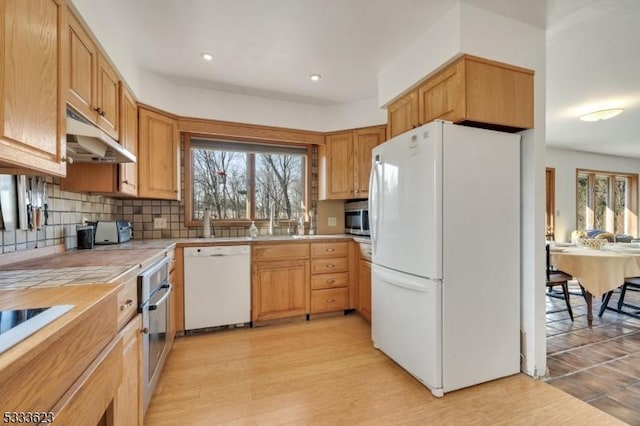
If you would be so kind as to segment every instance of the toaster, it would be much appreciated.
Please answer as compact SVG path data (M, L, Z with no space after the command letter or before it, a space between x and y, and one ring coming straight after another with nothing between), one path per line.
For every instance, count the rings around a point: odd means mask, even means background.
M126 242L130 240L132 236L132 227L129 221L117 220L115 221L98 221L95 230L95 244L116 244Z

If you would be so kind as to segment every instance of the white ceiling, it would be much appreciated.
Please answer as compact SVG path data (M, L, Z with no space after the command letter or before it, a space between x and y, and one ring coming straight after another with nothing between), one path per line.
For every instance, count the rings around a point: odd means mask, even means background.
M454 5L456 0L147 0L112 0L124 19L119 28L125 31L138 64L175 82L233 92L321 105L349 102L376 96L378 71L397 56ZM640 0L462 0L467 3L511 18L547 29L547 144L554 146L640 158L640 77L640 54L636 45L640 40ZM623 114L606 122L584 123L576 118L591 107L623 106L626 110ZM310 82L308 75L319 72L323 77L319 83ZM215 58L208 64L199 55L206 50Z

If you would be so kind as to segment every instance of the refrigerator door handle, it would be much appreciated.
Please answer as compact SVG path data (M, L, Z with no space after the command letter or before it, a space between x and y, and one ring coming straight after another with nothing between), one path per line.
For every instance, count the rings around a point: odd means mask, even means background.
M404 274L386 270L376 265L372 265L372 271L374 275L379 277L387 284L413 291L426 292L430 292L424 284L428 281L438 284L442 284L442 279L437 279L418 277L411 277Z
M373 161L373 165L370 177L369 187L370 201L370 214L372 215L371 219L371 230L372 248L375 252L379 215L379 201L378 184L379 180L378 173L378 167L381 163L379 154L375 154Z

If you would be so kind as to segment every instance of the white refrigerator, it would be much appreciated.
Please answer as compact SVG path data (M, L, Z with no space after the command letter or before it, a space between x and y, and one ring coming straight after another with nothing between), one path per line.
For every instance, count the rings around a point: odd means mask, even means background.
M520 135L461 126L441 121L435 121L392 138L374 149L370 189L369 208L372 236L372 336L374 345L430 389L435 396L461 388L517 373L520 369Z

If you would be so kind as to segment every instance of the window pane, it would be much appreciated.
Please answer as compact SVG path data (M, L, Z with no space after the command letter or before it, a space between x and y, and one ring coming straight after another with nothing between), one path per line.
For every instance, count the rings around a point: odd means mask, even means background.
M616 234L626 234L626 222L627 196L628 178L624 177L616 177L614 188L614 228Z
M211 209L213 219L238 219L247 218L247 154L243 152L236 152L223 150L201 149L192 149L193 179L193 219L201 219L205 208Z
M607 223L606 219L609 200L609 178L606 176L595 176L594 201L595 201L594 222L594 229L607 230Z
M274 218L287 220L296 219L303 214L302 205L304 201L305 175L305 155L270 154L263 153L256 154L255 191L255 219L270 219L272 212Z
M584 174L578 174L577 191L577 229L582 230L586 230L588 226L587 219L588 193L588 176Z

